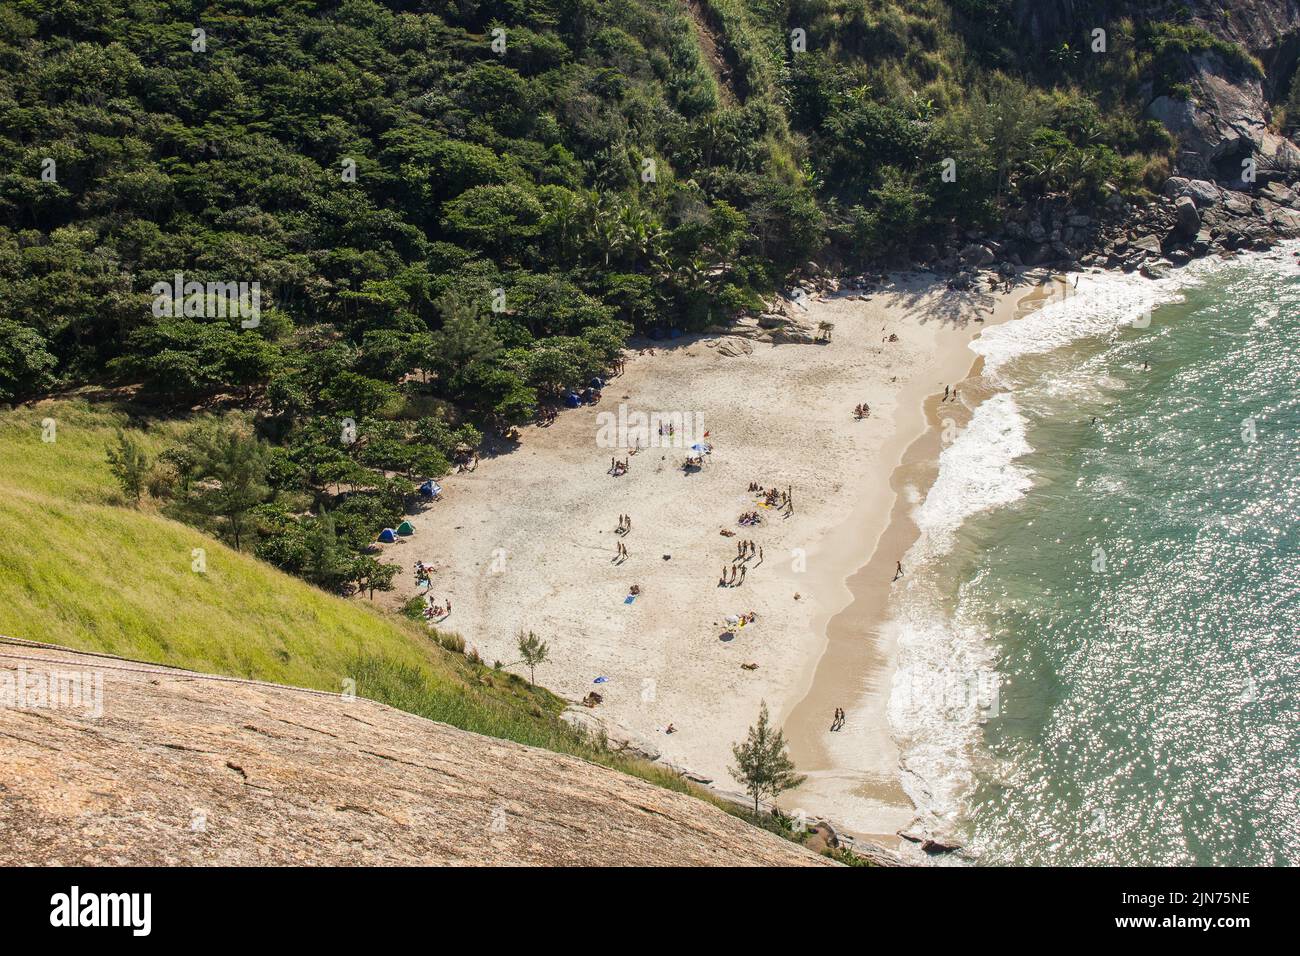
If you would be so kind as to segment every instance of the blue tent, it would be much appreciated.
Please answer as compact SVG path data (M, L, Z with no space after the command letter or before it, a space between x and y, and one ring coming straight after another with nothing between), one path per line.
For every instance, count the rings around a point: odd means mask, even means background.
M430 479L421 484L418 489L420 494L425 497L435 497L442 492L439 485Z
M386 528L381 531L378 541L385 543L394 543L397 539L394 529L390 528Z
M565 404L570 408L576 408L580 406L581 402L580 396L577 393L571 392L565 396Z

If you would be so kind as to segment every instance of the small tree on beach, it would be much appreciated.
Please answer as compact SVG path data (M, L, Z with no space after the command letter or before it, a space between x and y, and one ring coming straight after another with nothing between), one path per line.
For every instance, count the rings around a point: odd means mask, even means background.
M530 684L535 684L535 667L545 662L548 657L549 649L547 644L530 631L526 635L521 631L518 637L518 648L523 663L530 668Z
M732 746L736 765L732 770L733 775L744 784L746 790L754 799L754 812L758 814L760 799L765 796L773 797L802 783L807 778L796 773L794 765L787 754L787 746L781 731L770 726L768 710L764 701L761 705L757 724L749 728L746 742Z

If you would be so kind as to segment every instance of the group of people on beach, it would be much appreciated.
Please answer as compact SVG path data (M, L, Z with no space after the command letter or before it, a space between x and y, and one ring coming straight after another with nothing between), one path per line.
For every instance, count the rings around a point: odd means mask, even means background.
M742 540L737 542L737 553L733 558L730 566L723 566L718 585L720 587L731 587L743 585L747 571L748 562L751 558L758 557L755 567L763 562L763 549L751 540Z
M618 524L616 528L616 534L623 535L630 533L632 526L632 520L629 514L620 514Z
M833 720L830 729L833 732L841 730L844 725L846 718L845 711L840 707L835 708Z
M861 403L856 405L854 411L855 419L860 420L870 416L870 408L868 403Z
M747 565L733 563L732 565L723 567L718 586L721 587L734 587L743 585L747 569Z
M957 402L958 390L956 386L949 386L945 385L944 398L940 401L945 402L952 401Z
M545 405L539 408L535 421L535 424L540 427L547 427L554 423L558 416L558 408L554 406Z
M620 563L626 560L629 556L628 550L623 542L620 541L616 543L616 556L615 561Z
M445 606L433 603L426 595L425 606L423 613L426 620L430 622L440 621L449 616L452 610L452 604L450 598L447 598Z
M762 520L761 516L758 511L742 513L738 519L738 523L743 526L752 526L761 524Z
M621 461L611 457L611 465L608 473L614 477L618 477L628 473L630 466L630 459L625 459Z
M751 482L747 491L761 496L762 503L768 507L782 509L787 516L792 515L794 511L793 503L792 486L783 491L775 487L768 489L758 482ZM761 518L757 512L752 513L755 518ZM741 524L746 524L742 516Z

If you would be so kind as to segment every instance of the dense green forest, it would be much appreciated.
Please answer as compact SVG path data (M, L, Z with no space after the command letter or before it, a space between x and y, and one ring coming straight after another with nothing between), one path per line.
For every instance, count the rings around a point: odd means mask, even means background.
M1140 87L1178 93L1184 53L1213 48L1248 72L1258 65L1180 22L1107 21L1107 51L1092 52L1086 32L1031 50L1009 31L1010 0L469 0L410 2L15 0L0 4L0 402L18 402L76 386L124 386L158 410L238 408L150 461L124 433L113 464L130 496L154 496L181 516L324 586L385 584L385 573L362 553L378 529L398 518L415 482L444 473L488 432L501 433L610 367L632 332L703 327L755 307L814 257L859 266L1001 219L1008 207L1056 194L1086 208L1116 191L1141 194L1167 174L1171 142L1159 125L1141 119ZM221 287L257 284L257 317L225 307Z

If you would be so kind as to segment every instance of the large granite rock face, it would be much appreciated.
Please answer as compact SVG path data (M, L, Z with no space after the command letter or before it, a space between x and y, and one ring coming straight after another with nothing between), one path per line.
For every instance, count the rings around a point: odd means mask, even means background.
M21 668L27 681L45 679L53 671L102 679L102 715L93 716L93 691L74 706L0 707L0 865L44 865L819 865L830 861L764 831L754 828L702 801L575 758L459 730L362 699L247 682L61 650L0 645L0 688L14 687Z
M1188 24L1237 46L1259 60L1266 73L1261 79L1232 69L1216 52L1203 52L1189 59L1191 99L1158 96L1149 105L1147 114L1165 124L1179 141L1178 173L1198 179L1240 182L1242 159L1253 156L1257 165L1257 181L1294 180L1300 173L1300 149L1273 128L1270 104L1284 100L1300 54L1300 4L1293 0L1238 0L1226 5L1218 0L1187 0L1179 6ZM1125 16L1137 21L1150 16L1149 5L1135 0L1108 0L1086 3L1076 0L1015 0L1012 9L1012 29L1038 46L1067 42L1091 55L1090 45L1093 28L1108 29L1110 44L1118 41L1110 26ZM1159 15L1172 16L1176 11L1165 8Z
M1217 55L1208 53L1194 57L1195 73L1192 85L1193 95L1186 100L1163 96L1156 98L1148 107L1149 115L1161 121L1179 142L1178 167L1180 173L1191 178L1245 182L1243 162L1253 158L1255 182L1265 182L1277 179L1294 179L1300 172L1300 148L1268 127L1271 113L1259 79L1233 75Z

